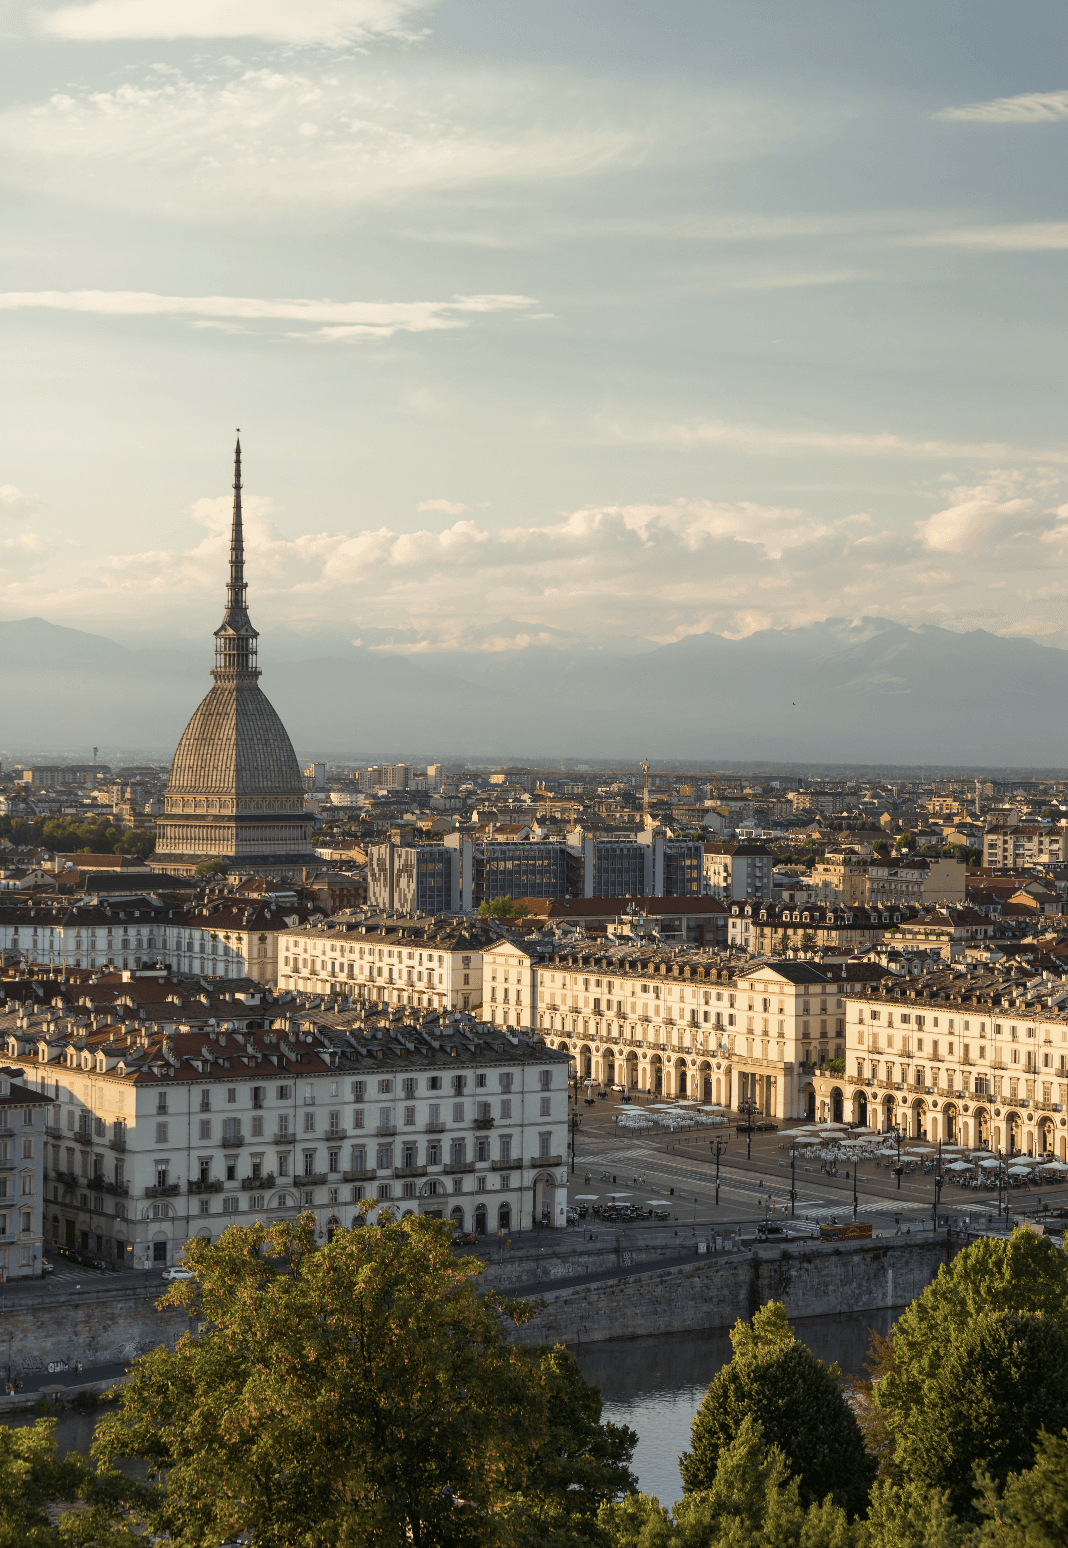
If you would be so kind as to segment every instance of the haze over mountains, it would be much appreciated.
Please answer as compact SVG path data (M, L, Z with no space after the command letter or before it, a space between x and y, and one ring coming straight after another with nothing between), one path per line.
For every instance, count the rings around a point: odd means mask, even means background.
M503 759L614 758L630 763L643 756L709 764L745 760L791 763L932 764L1050 768L1068 765L1068 651L977 631L960 634L934 626L908 627L878 617L854 621L831 619L803 628L761 631L735 641L708 632L659 647L635 635L592 650L584 641L511 620L486 623L480 631L485 639L528 642L512 648L413 651L410 641L308 641L272 628L261 650L262 686L280 713L301 756L346 758L486 756ZM87 754L92 745L169 758L189 717L210 684L210 650L200 647L132 649L107 638L29 618L0 624L3 682L0 740L9 755Z

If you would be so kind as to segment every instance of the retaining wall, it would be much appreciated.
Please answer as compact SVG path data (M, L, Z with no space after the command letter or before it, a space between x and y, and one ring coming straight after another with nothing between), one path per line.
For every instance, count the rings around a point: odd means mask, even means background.
M49 1365L65 1361L72 1371L76 1360L87 1368L122 1363L163 1344L172 1348L181 1332L190 1326L188 1315L179 1309L155 1310L155 1302L166 1289L158 1284L135 1290L115 1290L43 1297L25 1301L11 1298L0 1316L0 1369L28 1373L48 1371Z
M874 1242L784 1247L698 1257L692 1264L639 1273L584 1287L538 1292L542 1306L517 1336L523 1341L579 1344L673 1332L724 1329L772 1299L784 1303L791 1318L903 1307L929 1284L953 1250L945 1238L921 1242L888 1237Z

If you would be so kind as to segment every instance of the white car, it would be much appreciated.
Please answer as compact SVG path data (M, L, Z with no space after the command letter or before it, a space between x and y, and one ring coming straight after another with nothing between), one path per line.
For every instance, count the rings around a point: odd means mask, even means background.
M194 1276L191 1270L176 1266L165 1269L162 1274L163 1280L172 1281L192 1280Z

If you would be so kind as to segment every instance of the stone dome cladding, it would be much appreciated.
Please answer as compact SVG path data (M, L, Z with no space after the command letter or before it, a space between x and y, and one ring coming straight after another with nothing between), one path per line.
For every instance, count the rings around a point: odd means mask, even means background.
M166 794L221 792L241 796L303 796L303 781L294 749L280 717L258 685L247 683L217 683L207 694L191 718L183 734L172 763Z

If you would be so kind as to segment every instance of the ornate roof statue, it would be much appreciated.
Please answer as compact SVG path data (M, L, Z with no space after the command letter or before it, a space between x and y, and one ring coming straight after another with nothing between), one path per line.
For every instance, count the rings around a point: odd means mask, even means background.
M257 633L247 613L241 497L241 448L239 438L235 450L234 492L229 581L224 619L215 633L214 684L189 721L173 759L165 795L165 814L157 824L157 848L149 863L156 869L187 875L206 862L219 861L239 871L288 876L316 863L311 840L313 817L305 808L303 778L291 741L277 713L258 685Z

